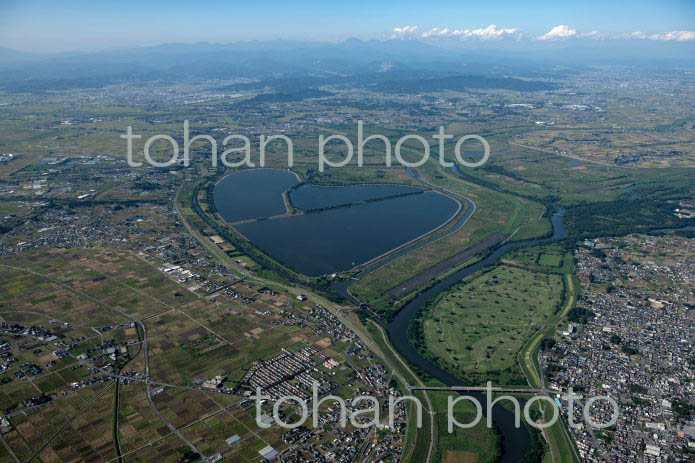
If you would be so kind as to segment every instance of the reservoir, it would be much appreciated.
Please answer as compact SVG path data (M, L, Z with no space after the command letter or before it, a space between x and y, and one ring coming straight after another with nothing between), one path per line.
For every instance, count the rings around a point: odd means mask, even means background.
M401 246L426 234L452 219L462 209L459 202L439 192L401 185L358 185L334 187L302 185L290 194L291 199L307 209L323 209L308 213L269 218L287 213L281 194L300 182L290 171L255 169L232 174L223 178L214 188L214 203L221 216L229 223L247 221L233 225L236 230L260 249L280 262L302 274L313 277L348 270Z
M342 186L324 186L305 184L293 190L289 194L292 204L299 209L306 211L341 206L376 200L399 195L422 192L421 188L413 186L384 184L373 184Z
M435 229L455 216L460 209L460 203L434 190L416 194L400 185L377 185L385 188L372 189L376 185L362 185L331 187L301 185L290 192L290 198L308 210L328 208L316 212L270 219L256 220L234 225L236 229L257 246L283 263L306 275L316 276L348 269L374 258ZM564 210L558 208L552 217L553 237L506 243L496 248L481 260L442 279L407 303L386 327L392 344L408 362L449 386L464 385L463 381L424 357L409 344L408 331L411 321L422 307L439 294L479 270L498 261L502 255L513 249L549 243L565 237ZM243 220L238 217L254 218L285 214L286 210L281 194L300 182L292 172L257 169L248 177L237 183L234 174L224 177L214 188L214 202L223 218L229 222ZM502 463L517 463L531 448L530 434L525 427L515 428L512 413L498 405L493 408L492 419L502 438ZM460 228L475 209L472 202L453 228ZM253 196L259 184L268 189L271 193ZM389 262L404 252L400 250L389 256ZM484 396L472 393L483 403ZM244 206L236 205L236 201L244 201ZM411 172L415 179L420 178L416 172ZM464 176L463 172L453 169L458 175ZM388 192L389 186L398 188Z
M275 169L249 169L228 175L219 181L214 188L214 198L215 206L223 218L229 223L284 214L287 211L281 194L300 182L298 177L290 171Z

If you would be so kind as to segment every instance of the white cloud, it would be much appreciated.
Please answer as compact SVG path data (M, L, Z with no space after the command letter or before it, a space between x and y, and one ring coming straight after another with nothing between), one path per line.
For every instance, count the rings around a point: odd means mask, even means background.
M624 38L633 39L646 40L671 41L690 41L695 40L695 31L675 31L660 33L649 34L638 31L622 35Z
M690 41L695 40L695 31L673 31L657 34L652 34L647 37L652 40L671 41Z
M404 26L402 27L397 27L393 29L392 39L406 39L413 38L417 35L419 30L418 26Z
M454 36L459 36L463 38L471 38L490 39L495 40L503 38L506 36L513 36L520 37L521 34L519 30L515 28L506 28L498 29L496 25L492 24L482 30L482 28L470 30L470 29L454 31Z
M644 39L648 38L648 35L646 33L637 31L638 32L635 32L629 33L625 35L625 38L638 39Z
M596 39L608 37L606 36L608 35L597 30L593 30L593 31L578 34L579 37L586 38L598 38Z
M508 37L514 37L518 38L522 35L519 30L515 28L508 28L498 29L496 25L492 24L485 28L473 29L457 29L451 30L447 28L442 29L434 28L427 31L422 34L422 38L435 38L439 37L467 39L496 40Z
M436 28L434 28L427 31L422 34L422 38L439 37L446 37L450 36L450 33L448 28L442 29Z
M462 40L476 39L481 40L499 40L505 38L523 38L520 30L516 28L499 28L492 24L484 28L467 29L433 28L421 33L418 26L406 26L394 28L392 39L411 39L420 38L424 39L455 38ZM660 33L635 32L620 34L613 34L595 30L580 33L576 30L566 25L557 25L544 35L537 37L537 40L553 40L573 38L592 39L602 40L607 39L632 39L685 42L695 40L695 31L675 31Z
M576 29L572 29L565 25L558 25L553 27L549 32L539 37L538 36L538 40L547 40L562 39L576 36L577 34Z

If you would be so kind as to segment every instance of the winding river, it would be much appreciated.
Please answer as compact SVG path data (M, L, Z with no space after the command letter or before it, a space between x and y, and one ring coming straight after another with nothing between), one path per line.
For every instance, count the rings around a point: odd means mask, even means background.
M408 337L408 330L410 323L417 315L420 309L442 292L457 284L466 277L489 265L498 261L502 255L514 249L548 243L565 237L566 233L563 220L565 211L561 208L557 208L551 219L553 227L553 235L549 238L507 243L497 248L487 257L447 277L421 293L401 309L392 322L387 325L387 330L392 344L407 361L448 386L466 385L464 381L443 369L424 357L411 346ZM514 415L508 410L496 404L492 411L492 418L502 438L503 445L501 463L516 463L530 450L531 442L529 433L525 426L514 428ZM484 405L486 397L481 394L470 394L477 397Z
M450 275L419 294L402 308L393 320L386 327L391 343L407 361L448 386L457 386L466 385L464 381L424 357L410 345L408 334L410 323L422 308L437 296L476 272L496 262L506 253L515 249L551 243L566 237L564 222L565 209L557 207L551 218L553 233L549 238L512 242L499 246L485 258ZM514 427L514 413L496 404L492 410L492 420L502 438L501 463L517 463L531 448L531 437L527 428L523 425L519 428ZM470 203L467 212L456 227L455 231L462 227L475 210L475 205L466 198L456 195ZM485 394L471 394L482 403L486 403ZM397 254L393 256L384 263L380 263L378 268L402 256ZM467 176L456 167L451 170L461 178ZM415 178L427 184L416 171L408 171ZM368 269L364 274L370 273L376 269ZM429 240L422 245L431 244Z
M442 292L447 290L468 276L497 261L510 250L549 243L564 238L566 234L563 220L565 211L558 207L551 218L553 233L550 238L537 239L507 243L499 246L483 259L448 276L421 293L402 308L386 328L392 344L407 361L448 386L466 385L464 381L441 368L432 361L425 358L411 346L408 336L409 323L417 316L420 309ZM515 428L513 413L497 404L492 410L492 419L502 439L502 452L501 463L517 463L531 449L531 436L525 426ZM396 251L382 260L376 259L373 266L368 265L356 276L360 278L401 257L455 232L464 226L476 209L476 205L467 198L442 189L425 181L417 171L409 170L410 176L426 184L434 191L407 197L408 201L425 198L429 195L446 194L454 197L468 206L465 211L448 231L442 234L432 236L415 246ZM268 201L268 210L258 211L254 204L259 201L249 201L249 196L245 197L246 201L235 201L227 203L224 199L239 197L234 192L223 190L230 187L220 182L216 185L216 194L215 203L228 220L240 220L287 212L277 191L265 194L273 201ZM338 212L342 213L359 210L355 207L344 209L336 209L299 217L313 219ZM287 175L286 183L279 184L278 191L284 191L298 181L292 174L277 172L277 176ZM334 284L332 289L350 297L347 288L355 280L344 280L338 285ZM269 223L283 223L283 218L260 222L250 221L246 226L256 225L267 230ZM407 198L398 198L360 206L362 208L402 200ZM252 181L257 181L262 172L249 172ZM470 394L476 397L484 404L487 398L482 394ZM452 169L454 173L461 177L466 175L457 169ZM365 223L362 218L356 223ZM351 260L355 252L350 251ZM393 248L393 242L386 247ZM314 247L317 240L312 240ZM433 228L429 224L426 229ZM232 184L238 186L238 181ZM327 234L333 236L336 232ZM227 212L225 207L231 208Z

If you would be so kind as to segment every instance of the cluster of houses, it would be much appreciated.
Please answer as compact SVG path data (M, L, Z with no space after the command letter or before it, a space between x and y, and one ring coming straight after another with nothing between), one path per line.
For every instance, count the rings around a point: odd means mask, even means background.
M585 288L576 305L591 315L573 324L554 345L541 353L541 364L547 373L549 387L564 390L571 388L586 398L596 396L609 396L619 404L619 415L615 425L605 429L595 429L584 424L582 404L575 404L575 422L582 424L578 429L572 429L579 451L586 462L685 462L695 451L695 362L692 354L695 350L695 296L693 292L695 280L695 261L680 258L690 244L682 238L664 237L627 237L599 240L595 249L582 248L576 251L577 273ZM589 412L595 422L606 423L610 421L614 409L606 402L594 402Z
M322 354L310 347L306 347L299 351L292 353L286 351L268 360L255 362L241 380L241 385L249 389L246 394L248 395L260 388L263 394L275 399L285 396L297 396L307 400L310 396L314 382L319 383L319 391L331 390L332 385L329 379L316 368L317 364L316 358L324 362L329 360ZM315 376L319 376L318 380Z

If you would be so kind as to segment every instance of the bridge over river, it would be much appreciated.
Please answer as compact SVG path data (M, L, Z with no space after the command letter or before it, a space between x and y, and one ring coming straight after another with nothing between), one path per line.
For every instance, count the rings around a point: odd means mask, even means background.
M432 387L426 386L422 387L412 386L408 386L408 391L448 391L460 393L463 392L471 392L484 393L488 392L503 393L526 393L539 394L556 393L561 391L556 391L540 389L520 388L479 387L471 386Z

